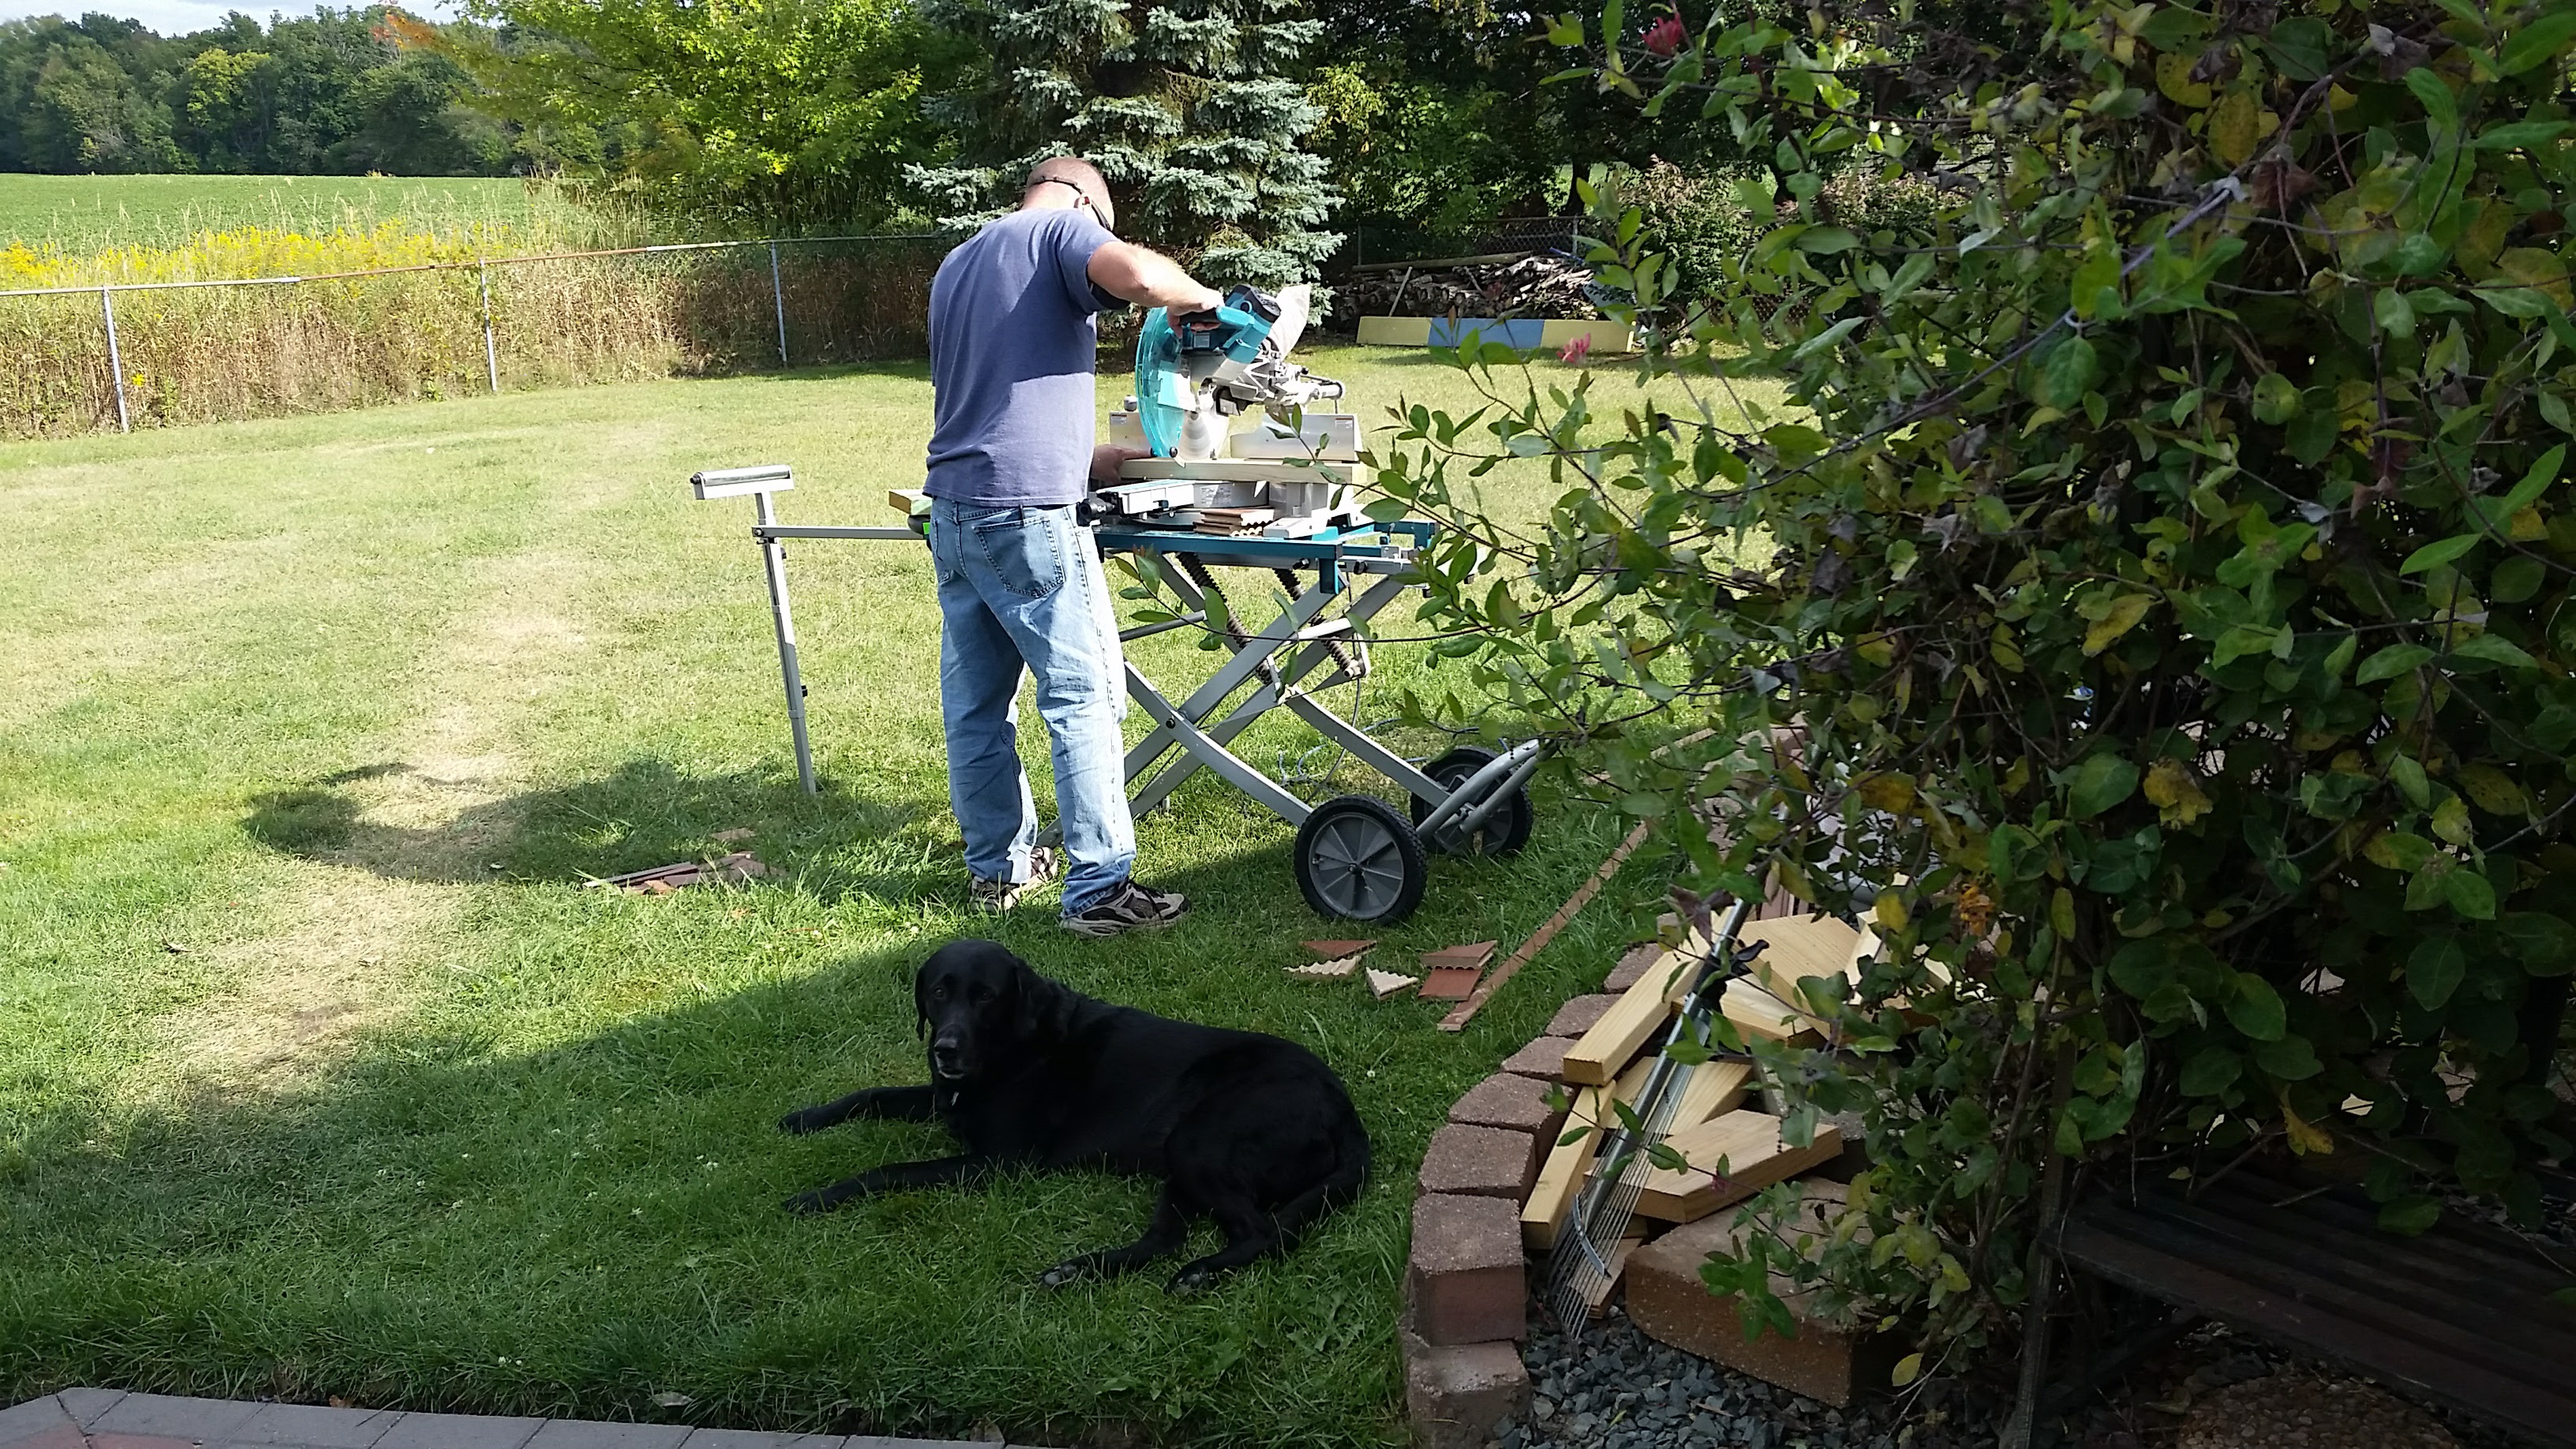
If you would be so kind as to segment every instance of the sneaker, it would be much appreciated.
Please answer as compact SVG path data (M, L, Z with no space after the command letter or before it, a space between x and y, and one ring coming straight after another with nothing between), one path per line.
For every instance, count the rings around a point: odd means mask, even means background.
M1153 891L1139 886L1132 879L1121 883L1111 894L1077 914L1065 915L1059 924L1068 931L1088 937L1106 937L1130 931L1160 929L1176 923L1187 910L1186 898L1178 893Z
M971 892L975 909L988 914L999 914L1012 908L1028 895L1050 882L1056 873L1057 859L1052 849L1040 845L1030 851L1030 873L1028 879L1020 883L974 878L971 883Z

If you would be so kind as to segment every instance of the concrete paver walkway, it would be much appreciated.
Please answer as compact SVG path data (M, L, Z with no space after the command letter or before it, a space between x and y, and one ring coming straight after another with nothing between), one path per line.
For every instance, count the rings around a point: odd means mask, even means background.
M0 1449L336 1449L943 1449L969 1441L935 1441L874 1436L802 1435L670 1425L370 1410L183 1397L76 1388L0 1410Z

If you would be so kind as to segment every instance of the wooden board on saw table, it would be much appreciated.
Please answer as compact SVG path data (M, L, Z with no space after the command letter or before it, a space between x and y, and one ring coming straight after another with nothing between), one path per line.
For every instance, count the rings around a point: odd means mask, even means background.
M1647 1175L1635 1209L1640 1215L1678 1223L1690 1222L1831 1159L1840 1152L1840 1136L1832 1125L1819 1123L1809 1146L1796 1149L1780 1139L1780 1119L1761 1112L1739 1109L1666 1137L1666 1144L1690 1161L1689 1169L1656 1168ZM1722 1179L1714 1173L1722 1161L1726 1169Z

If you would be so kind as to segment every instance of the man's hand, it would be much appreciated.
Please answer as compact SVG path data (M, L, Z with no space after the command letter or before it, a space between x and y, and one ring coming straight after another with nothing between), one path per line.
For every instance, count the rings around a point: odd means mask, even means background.
M1153 456L1148 451L1104 443L1094 447L1090 467L1090 477L1096 486L1109 486L1120 482L1120 465L1126 461Z

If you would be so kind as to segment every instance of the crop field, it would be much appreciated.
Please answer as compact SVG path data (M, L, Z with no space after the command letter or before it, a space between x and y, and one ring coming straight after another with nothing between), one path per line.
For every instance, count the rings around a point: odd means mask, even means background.
M204 233L247 230L317 235L338 231L371 232L390 220L406 230L440 236L493 227L536 238L586 235L596 220L554 185L511 177L416 178L296 176L0 174L0 250L15 244L75 256L123 247L167 248Z

